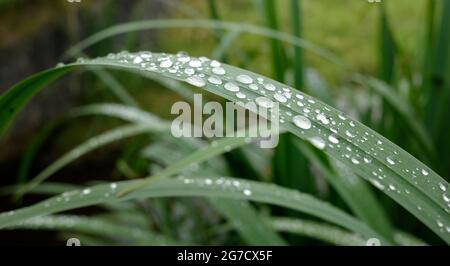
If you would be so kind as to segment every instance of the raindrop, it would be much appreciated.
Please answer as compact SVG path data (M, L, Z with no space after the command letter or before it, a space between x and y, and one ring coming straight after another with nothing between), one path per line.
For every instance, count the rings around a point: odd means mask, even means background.
M160 67L163 68L168 68L172 66L173 64L173 62L169 59L165 60L160 62Z
M196 59L193 59L189 61L189 66L196 68L200 67L202 66L202 62L200 60Z
M429 173L426 169L422 169L421 171L422 175L427 176L429 175Z
M269 99L265 97L260 96L255 99L255 102L260 106L266 108L272 108L273 106L273 102Z
M246 95L245 94L241 92L237 92L236 95L237 98L241 99L245 99L246 97Z
M224 68L220 67L213 67L211 71L215 74L220 75L224 75L226 72Z
M329 120L325 115L320 113L320 115L319 113L316 117L316 119L320 121L324 124L326 125L329 124L330 121Z
M204 80L201 78L196 76L193 76L186 78L186 82L194 86L198 87L202 87L206 85Z
M445 202L450 202L450 196L445 193L443 193L442 197Z
M347 129L345 133L348 137L352 138L355 137L355 134L348 130Z
M229 91L234 92L235 92L239 91L239 87L235 84L231 82L227 82L226 84L225 82L224 88Z
M135 57L133 61L134 64L138 64L142 62L143 61L141 57L137 56L139 57Z
M195 72L196 71L192 68L186 68L184 71L185 74L189 75L193 75Z
M444 193L447 189L446 187L443 183L439 183L439 187Z
M215 76L210 76L208 79L209 82L216 85L220 85L222 84L222 80L219 78Z
M332 134L330 135L329 135L328 139L331 143L336 144L340 143L339 142L338 138L333 134Z
M252 191L249 189L244 189L243 192L245 196L251 196L252 195Z
M91 189L87 188L83 190L82 193L82 194L87 195L91 193Z
M258 90L258 86L255 84L250 84L249 87L251 90L256 90L254 91Z
M244 84L250 84L254 81L253 80L250 76L243 74L242 75L238 75L236 78L237 81Z
M311 142L312 146L313 145L317 148L321 150L325 148L325 143L323 139L317 136L315 137L313 137L308 140Z
M278 93L275 93L274 96L274 98L278 101L282 103L286 103L287 101L286 97Z
M213 67L220 67L221 65L221 63L220 62L216 60L212 60L210 63L210 66Z
M395 163L394 159L390 156L388 156L387 158L386 156L386 161L391 165L395 165Z
M273 84L269 83L268 83L264 85L264 88L269 91L275 91L276 89L276 88Z
M357 158L353 157L352 156L351 160L353 164L359 164L360 162Z
M297 115L293 117L293 123L298 127L302 129L310 129L311 127L311 121L307 118L303 116L299 115Z
M296 97L301 100L304 99L304 96L300 94L296 94Z

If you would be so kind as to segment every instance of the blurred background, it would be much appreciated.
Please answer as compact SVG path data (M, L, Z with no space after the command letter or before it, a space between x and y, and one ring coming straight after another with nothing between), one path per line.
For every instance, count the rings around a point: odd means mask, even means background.
M64 58L63 54L76 43L104 29L122 23L141 20L166 19L214 19L261 26L297 36L339 58L339 65L306 49L296 49L290 44L271 41L265 37L242 32L200 28L165 28L137 31L108 38L83 51L85 57L104 56L112 52L145 50L172 53L184 51L194 56L207 56L271 77L293 86L347 113L396 143L432 168L447 180L450 175L450 148L448 119L449 81L450 6L446 1L430 0L385 0L378 4L363 0L301 0L296 7L290 0L271 1L251 0L98 0L94 1L38 0L0 0L0 93L31 74L50 68L61 62L70 62L76 58ZM163 118L171 119L170 108L181 96L158 82L120 71L110 71L113 80L92 71L78 70L53 83L35 97L15 121L7 136L0 141L0 182L2 186L11 185L34 176L64 153L85 140L119 124L116 120L99 117L76 119L56 128L47 135L41 148L36 152L31 165L23 167L24 155L37 135L49 124L77 106L103 102L125 103L142 108ZM153 140L137 137L114 143L85 155L53 175L50 180L74 184L95 180L116 180L146 176L146 162L137 155L139 149ZM442 244L433 234L409 214L385 196L378 195L392 222L398 227L416 234L430 243ZM30 232L24 231L0 232L0 241L19 244L44 243L57 244L61 239L56 232L38 231L28 238ZM1 197L0 211L29 204L43 198L39 196L27 196L19 203L8 197ZM219 223L220 218L194 199L193 204L200 204L199 212L206 212L206 225L192 225L197 229ZM241 243L232 237L215 238L205 235L199 241L204 244ZM343 205L331 192L314 188L315 194L322 198ZM411 128L411 120L425 132L421 140ZM322 244L320 242L301 239L291 239L292 243ZM306 163L306 171L316 178L321 174ZM277 167L267 166L264 171L269 176L275 175ZM79 212L83 214L97 213L99 208L85 208ZM237 154L232 154L224 159L229 164L236 162ZM304 190L297 185L271 180L282 185ZM124 88L128 94L122 95L110 87ZM381 85L368 79L361 80L360 75L382 81ZM169 201L161 204L173 204Z

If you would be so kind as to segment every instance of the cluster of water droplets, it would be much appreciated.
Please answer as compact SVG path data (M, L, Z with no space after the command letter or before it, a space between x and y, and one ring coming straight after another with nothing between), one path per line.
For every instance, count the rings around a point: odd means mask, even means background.
M161 54L155 54L148 52L132 53L122 52L117 54L110 54L105 58L121 64L133 65L141 69L166 75L185 81L196 87L203 87L225 96L234 95L236 99L248 102L252 101L261 107L271 110L276 102L280 104L279 122L287 127L297 127L300 131L300 136L307 139L318 149L326 149L334 156L359 167L372 174L371 182L378 188L390 193L409 195L409 191L403 188L392 179L386 178L393 172L409 177L408 181L418 186L427 188L428 191L437 191L441 190L442 196L439 200L447 207L446 211L450 213L450 206L448 189L442 191L441 187L429 178L431 170L425 167L412 169L407 165L415 165L415 161L404 153L400 157L395 146L388 144L385 140L351 119L309 96L268 79L249 73L239 72L214 60L203 57L198 58L189 56L187 53L181 52L175 55ZM406 158L410 162L403 162L401 158Z
M179 176L178 179L182 182L187 185L191 185L203 187L207 187L213 189L224 191L237 192L242 194L247 197L252 196L253 192L250 183L234 179L226 178L191 178L183 176Z

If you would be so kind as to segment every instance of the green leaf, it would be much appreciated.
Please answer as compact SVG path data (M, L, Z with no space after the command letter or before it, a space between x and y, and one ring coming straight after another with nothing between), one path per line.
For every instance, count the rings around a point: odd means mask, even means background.
M377 133L358 122L349 118L337 110L311 97L293 89L283 84L245 70L223 64L221 66L226 73L220 77L223 81L221 85L210 83L198 74L209 76L216 75L213 71L209 60L205 58L199 59L188 58L191 60L200 60L203 69L197 69L197 75L190 76L183 71L187 66L188 62L183 62L177 59L185 55L178 55L160 54L145 52L134 54L124 52L103 58L87 60L62 67L58 67L53 70L65 71L76 66L91 65L148 71L178 80L182 80L201 87L210 92L235 102L241 101L234 92L224 89L223 83L232 82L239 86L240 92L246 94L246 101L252 101L259 97L263 97L271 101L277 101L274 93L284 93L286 100L280 104L280 115L286 120L281 126L301 138L312 142L330 156L340 161L358 175L370 181L417 217L445 241L450 242L450 234L445 231L446 227L450 226L450 216L448 212L450 208L448 183L433 171L408 153ZM0 110L20 109L33 94L29 97L21 100L17 106L16 101L4 101L5 95L0 98ZM6 96L17 94L19 89L24 94L37 91L35 83L28 87L23 85L14 87L8 91ZM239 75L248 75L253 81L255 90L251 89L248 85L239 83L235 78ZM160 66L161 61L171 60L172 64L171 70ZM4 117L4 122L9 123L13 116ZM273 86L280 91L272 91ZM39 73L33 78L40 78ZM139 63L132 62L143 61Z
M298 234L304 236L310 237L316 239L332 244L336 245L351 246L361 246L366 245L366 240L365 240L356 234L344 230L338 227L323 223L298 219L281 217L270 218L271 225L277 230L282 232Z
M315 167L337 192L348 205L353 212L362 220L364 221L378 232L388 239L393 239L391 227L386 215L378 204L375 197L371 192L370 188L366 186L363 180L356 176L346 167L339 162L332 158L330 158L331 167L328 167L311 148L302 141L299 140L295 143L303 153L311 162Z
M231 178L217 178L213 177L199 178L181 178L155 180L152 184L141 189L130 193L123 197L115 197L116 192L137 184L137 181L123 181L111 184L99 185L81 190L67 192L59 196L53 197L31 206L0 214L0 228L8 227L36 216L42 216L73 209L107 202L112 203L132 199L183 196L200 196L248 200L281 206L309 214L341 226L368 238L376 237L380 239L384 245L390 243L366 225L327 203L321 201L309 195L274 185L264 184L264 183Z
M128 241L132 240L132 244L159 245L180 245L181 243L157 233L135 227L135 228L112 223L100 218L91 218L82 216L70 215L56 215L52 216L36 217L16 224L7 228L8 229L49 230L54 230L70 232L78 232L93 235L105 237L112 239L120 238Z
M161 128L158 128L153 125L143 124L135 124L131 125L126 125L104 133L98 136L92 138L68 152L43 170L34 178L20 189L17 196L21 196L41 183L56 172L68 164L79 158L81 156L93 150L115 141L137 135L150 132L161 131Z
M72 67L57 67L31 76L24 80L18 83L13 87L2 94L0 98L0 138L4 135L12 120L28 101L44 86L56 79L65 73L71 70Z

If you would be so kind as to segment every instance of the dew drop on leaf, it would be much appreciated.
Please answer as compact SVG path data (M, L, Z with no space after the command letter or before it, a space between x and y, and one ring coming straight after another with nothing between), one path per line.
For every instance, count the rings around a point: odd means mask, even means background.
M214 76L210 76L208 79L208 80L211 84L220 85L222 84L222 80L219 78Z
M254 81L253 80L250 76L243 74L242 75L238 75L236 78L237 81L244 84L250 84Z
M317 148L321 150L325 148L325 143L323 139L317 136L315 137L313 137L308 140L311 142L312 146L313 145Z
M251 196L252 195L252 191L249 189L244 189L243 192L245 196Z
M215 67L211 70L214 74L219 75L224 75L226 72L224 68L220 67Z
M395 161L394 161L393 157L389 156L385 158L387 159L385 160L389 163L387 164L394 165L395 165Z
M186 78L186 82L194 86L199 87L204 87L206 85L204 80L201 78L196 76L193 76Z
M224 88L229 91L234 92L240 91L239 90L239 86L238 86L235 84L231 82L227 82L226 84L225 82Z
M260 106L264 108L272 108L273 106L273 102L269 99L265 97L260 96L255 99L255 102Z
M329 135L328 139L331 143L336 144L340 143L339 142L338 138L333 134L332 134L330 135Z
M299 115L295 115L292 120L294 124L298 127L302 129L310 129L311 127L311 121L307 118L303 116Z
M278 101L282 103L286 103L287 101L286 97L279 93L275 93L274 96L274 98Z

